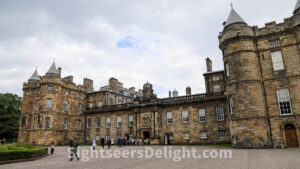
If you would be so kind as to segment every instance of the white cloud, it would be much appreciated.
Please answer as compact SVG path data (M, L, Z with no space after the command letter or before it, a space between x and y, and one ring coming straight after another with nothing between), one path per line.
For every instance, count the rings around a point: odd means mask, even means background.
M31 75L37 65L39 73L43 75L49 68L55 56L57 66L63 67L63 76L73 75L75 82L81 84L84 77L88 77L94 80L94 86L96 90L107 84L110 77L116 77L127 87L135 86L137 88L142 88L143 84L148 81L153 84L159 97L167 97L169 90L177 89L180 95L185 95L185 86L191 86L193 93L205 92L204 79L202 75L205 71L205 57L211 57L214 69L223 69L222 57L218 47L218 34L222 29L222 23L226 20L230 10L229 2L225 0L203 1L188 0L184 1L176 0L139 0L125 1L121 0L107 1L100 1L96 0L84 1L76 0L72 1L63 1L54 0L50 1L35 1L1 2L0 11L0 60L0 92L11 92L22 95L22 85ZM274 20L281 23L284 18L291 16L297 0L288 3L277 0L267 0L263 1L255 0L248 2L233 0L234 7L237 11L249 25L258 25L262 27L264 23ZM135 37L134 47L128 48L118 48L117 43L127 37Z

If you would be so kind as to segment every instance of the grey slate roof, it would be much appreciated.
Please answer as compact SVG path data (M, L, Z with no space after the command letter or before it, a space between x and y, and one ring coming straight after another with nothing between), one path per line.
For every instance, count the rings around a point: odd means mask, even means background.
M40 79L39 74L38 76L37 68L35 71L29 79L29 81L39 81Z
M60 75L60 74L57 69L54 62L53 63L50 68L46 74L55 74Z
M296 12L300 7L300 0L298 0L293 13L295 14Z
M247 24L246 23L234 9L232 8L230 12L229 16L224 27L225 28L230 25L236 23L243 23Z

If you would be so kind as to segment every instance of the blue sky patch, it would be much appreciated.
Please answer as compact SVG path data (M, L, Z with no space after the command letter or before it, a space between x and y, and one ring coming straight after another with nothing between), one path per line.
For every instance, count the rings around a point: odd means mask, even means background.
M126 37L121 39L116 43L118 48L133 48L137 46L140 41L140 40L134 37L130 36L126 36Z

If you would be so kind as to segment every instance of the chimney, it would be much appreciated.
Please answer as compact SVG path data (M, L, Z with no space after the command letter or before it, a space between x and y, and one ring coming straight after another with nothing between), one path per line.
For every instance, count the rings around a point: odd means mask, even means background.
M93 92L93 80L86 78L84 78L83 81L83 85L87 90L87 92Z
M171 95L171 91L169 91L169 98L173 97Z
M60 67L58 67L58 71L61 77L61 74L62 68Z
M206 62L207 72L212 72L212 62L209 57L207 57Z
M186 94L187 96L191 95L191 88L188 86L186 89Z

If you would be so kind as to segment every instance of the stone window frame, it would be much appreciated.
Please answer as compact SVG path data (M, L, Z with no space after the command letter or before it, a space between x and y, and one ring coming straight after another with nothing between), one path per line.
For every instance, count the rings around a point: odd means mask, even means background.
M98 128L99 129L101 125L101 119L102 118L98 117L96 119L96 128Z
M224 107L220 106L216 107L216 113L217 121L224 121L225 120Z
M26 126L26 116L22 116L21 122L21 126L24 127Z
M122 127L122 116L120 115L118 115L116 119L117 121L117 127ZM119 118L120 118L120 119L119 120Z
M102 101L98 101L97 106L98 107L102 107L103 105Z
M219 81L220 79L219 75L215 75L214 77L213 75L212 81Z
M188 132L183 132L182 137L183 135L183 140L189 140L190 138L190 133Z
M110 128L111 126L111 117L106 117L106 128Z
M203 140L207 140L208 139L208 135L207 131L200 131L200 139ZM205 134L205 137L202 135Z
M82 109L83 105L82 103L78 103L78 108L77 112L80 113L82 113Z
M35 117L33 123L34 124L33 127L34 130L37 130L38 126L38 118Z
M276 51L272 51L270 52L272 64L273 66L273 71L278 71L285 70L284 60L283 58L283 54L281 50L274 50ZM279 55L275 55L276 53L281 54ZM279 58L274 58L277 57Z
M225 71L226 77L229 77L230 76L230 72L229 63L227 62L225 62Z
M90 139L90 135L87 135L86 138L87 141L91 140Z
M133 127L134 124L134 118L132 114L128 115L128 125L129 125L129 127ZM132 118L131 118L132 117ZM131 120L132 119L132 120Z
M167 112L166 116L167 118L167 124L173 124L173 113L171 112ZM172 117L171 118L169 117L168 116L168 115Z
M221 91L221 86L219 85L214 85L213 88L214 93L220 93Z
M26 91L25 94L25 96L29 96L30 95L30 91Z
M53 99L51 98L47 98L46 101L46 106L49 110L50 109L53 107ZM49 102L50 101L52 102Z
M279 46L281 45L280 40L281 39L272 39L274 40L269 40L269 43L270 47L274 47Z
M77 130L80 131L81 129L82 123L80 119L78 119L77 122Z
M36 100L35 109L36 113L40 112L39 111L39 100Z
M233 114L234 114L234 105L232 104L234 104L232 96L231 95L229 99L229 103L230 113Z
M181 111L181 115L182 123L184 123L185 124L189 122L189 111L185 110L183 110ZM184 117L184 112L187 112L187 117Z
M54 90L54 86L48 86L47 89L49 91L53 91Z
M70 101L66 100L64 102L64 111L65 113L69 111L69 102Z
M290 97L289 90L288 88L279 88L281 89L277 89L276 94L277 92L277 100L279 108L280 115L283 116L293 115L292 105ZM282 113L285 111L290 111L290 113ZM289 107L290 108L285 108L285 107ZM281 92L283 93L280 93Z
M45 117L45 129L50 129L50 117Z
M206 122L206 112L205 108L200 108L202 109L198 109L199 121L199 122L203 123ZM204 115L202 114L204 113ZM204 112L203 111L204 109Z
M226 138L226 130L218 130L218 138L222 139L225 138Z
M68 118L64 118L64 130L68 129Z
M86 128L89 129L91 128L91 118L88 118L87 121Z

